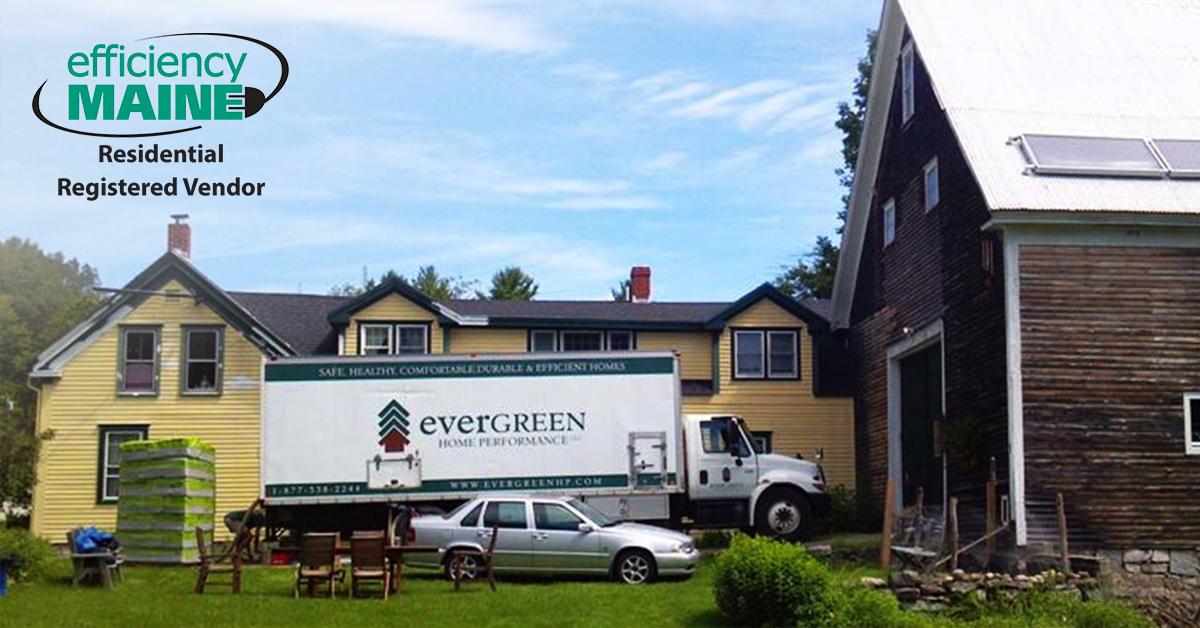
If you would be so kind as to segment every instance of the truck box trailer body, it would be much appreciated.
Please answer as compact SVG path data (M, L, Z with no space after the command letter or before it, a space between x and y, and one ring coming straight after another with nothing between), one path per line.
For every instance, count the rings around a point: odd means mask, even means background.
M735 416L682 414L678 357L672 352L634 351L629 352L303 358L276 359L263 363L262 493L271 526L296 530L348 529L386 517L392 504L450 506L481 495L519 492L577 496L610 515L691 527L739 527L794 540L808 535L812 518L828 511L829 498L819 464L754 451L743 421Z
M678 363L671 352L633 352L618 356L596 353L310 359L281 359L264 364L262 479L266 505L334 504L465 499L489 491L543 491L584 495L677 492L682 457Z

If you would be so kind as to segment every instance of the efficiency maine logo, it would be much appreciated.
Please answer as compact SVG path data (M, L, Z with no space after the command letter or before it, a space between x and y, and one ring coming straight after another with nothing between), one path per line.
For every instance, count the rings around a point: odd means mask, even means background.
M176 134L202 129L199 121L241 120L257 114L284 87L290 70L282 52L266 42L243 35L208 32L188 32L147 37L129 45L105 42L95 43L89 50L70 53L65 61L67 76L64 93L62 82L47 79L36 89L31 106L36 117L47 125L63 132L96 137L138 138ZM278 61L278 80L269 93L245 83L248 74L263 75L264 60L273 58ZM63 107L57 114L45 108L44 102L52 108Z
M397 400L393 399L378 413L379 421L379 433L380 439L379 444L384 447L385 452L402 452L409 443L409 413Z

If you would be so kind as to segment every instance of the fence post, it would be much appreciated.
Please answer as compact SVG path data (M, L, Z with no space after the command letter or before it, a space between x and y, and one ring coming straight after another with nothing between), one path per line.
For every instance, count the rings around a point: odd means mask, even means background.
M951 560L950 567L952 571L958 569L959 537L959 532L957 512L957 507L958 501L956 497L950 497L948 507L948 531L950 544Z
M880 566L886 572L890 571L891 555L891 542L893 522L895 514L894 511L895 483L893 478L889 477L887 481L885 493L885 503L883 524L881 545Z
M1063 567L1066 574L1070 575L1072 571L1069 554L1067 522L1065 512L1065 504L1063 495L1060 491L1056 496L1057 518L1058 522L1059 542Z
M986 532L989 536L987 542L987 562L990 562L996 549L996 541L993 533L996 529L997 515L996 493L997 485L996 459L993 455L990 459L988 480L986 486Z

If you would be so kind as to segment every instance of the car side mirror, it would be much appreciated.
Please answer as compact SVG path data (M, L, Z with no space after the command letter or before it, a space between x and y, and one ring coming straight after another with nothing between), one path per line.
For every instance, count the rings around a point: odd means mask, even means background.
M589 533L595 531L596 527L589 523L579 523L578 528L579 532L584 533Z

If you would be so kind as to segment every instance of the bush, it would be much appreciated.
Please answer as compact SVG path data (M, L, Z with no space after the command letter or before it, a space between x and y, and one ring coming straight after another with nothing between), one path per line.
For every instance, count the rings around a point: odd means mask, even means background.
M41 579L62 573L65 569L65 561L59 556L49 542L23 529L0 529L0 558L16 558L20 564L14 569L10 568L9 573L15 580L22 581Z
M825 536L836 533L859 532L867 533L878 532L882 526L882 510L869 493L860 493L841 485L830 488L831 508L829 516L815 521L814 531L817 536Z
M698 549L723 549L729 547L732 537L733 539L734 533L726 530L706 530L701 535L696 544Z
M717 558L714 592L718 608L733 624L745 626L761 626L827 625L832 619L836 602L830 572L801 546L784 543L760 537L754 538L739 534L733 537L730 547Z

